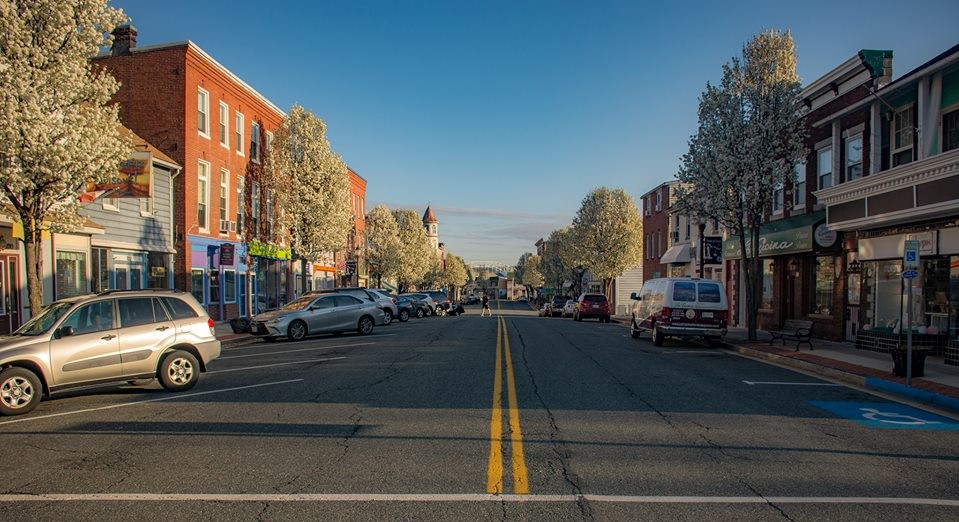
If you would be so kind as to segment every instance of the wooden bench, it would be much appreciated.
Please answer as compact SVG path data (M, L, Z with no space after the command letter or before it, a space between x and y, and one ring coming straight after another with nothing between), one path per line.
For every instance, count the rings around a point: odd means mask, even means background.
M809 320L787 319L779 330L769 331L771 336L770 345L776 340L781 340L784 347L787 339L797 341L796 349L798 352L800 344L805 343L809 345L811 350L814 349L811 343L811 333L815 322Z

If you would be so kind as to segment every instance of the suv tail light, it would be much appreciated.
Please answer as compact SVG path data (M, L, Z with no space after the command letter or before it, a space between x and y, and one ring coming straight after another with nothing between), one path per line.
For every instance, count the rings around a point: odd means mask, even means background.
M213 319L208 317L208 326L212 335L215 337L215 324Z
M399 301L395 298L391 298L391 302L392 300L393 304L397 304L398 302Z

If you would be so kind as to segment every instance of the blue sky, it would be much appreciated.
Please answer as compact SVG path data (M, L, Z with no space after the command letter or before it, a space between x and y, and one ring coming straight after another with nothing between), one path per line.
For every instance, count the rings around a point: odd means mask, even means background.
M804 84L813 81L865 48L894 50L893 70L896 78L959 42L959 1L894 2L888 1L721 2L561 1L368 1L112 0L111 5L124 9L138 31L138 46L190 39L284 111L297 102L327 121L331 144L368 183L367 208L379 203L423 211L428 203L433 206L447 250L473 262L513 263L552 230L569 224L585 195L594 187L623 188L635 198L674 176L690 135L695 132L698 96L749 38L767 28L790 29L796 42L799 72Z

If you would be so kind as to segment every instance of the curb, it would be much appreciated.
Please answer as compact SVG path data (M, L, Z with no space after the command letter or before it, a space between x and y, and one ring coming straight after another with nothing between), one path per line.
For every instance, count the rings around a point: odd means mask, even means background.
M873 377L869 377L865 379L867 387L879 391L899 395L940 408L947 409L959 412L959 399L928 391Z

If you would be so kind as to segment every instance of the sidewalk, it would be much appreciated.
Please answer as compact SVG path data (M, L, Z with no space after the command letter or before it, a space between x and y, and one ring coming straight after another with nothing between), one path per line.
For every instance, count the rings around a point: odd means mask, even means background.
M769 333L760 330L757 334L758 341L749 341L746 328L730 328L723 340L727 348L752 358L760 359L818 374L829 378L882 392L896 395L944 409L959 413L959 366L946 365L941 356L930 356L926 358L923 377L913 377L911 386L906 386L906 378L894 376L892 372L893 362L890 354L856 349L852 343L812 338L813 350L804 344L798 352L793 344L769 346ZM625 317L613 317L618 322L628 325L630 320Z

